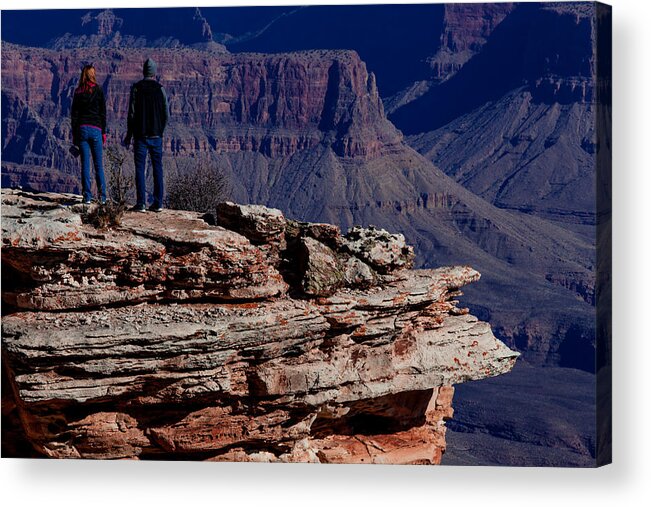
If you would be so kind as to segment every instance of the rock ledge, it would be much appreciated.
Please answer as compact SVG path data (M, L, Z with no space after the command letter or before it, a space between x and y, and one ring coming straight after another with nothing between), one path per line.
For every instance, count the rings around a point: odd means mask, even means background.
M413 252L401 236L379 230L356 228L343 236L334 225L297 223L268 208L225 203L217 208L213 223L196 213L169 210L159 214L127 214L120 228L100 232L81 222L77 196L2 190L2 253L4 317L2 324L2 347L9 388L3 395L3 417L21 431L37 455L60 458L124 458L347 463L391 463L438 464L445 449L445 419L451 417L452 384L507 373L518 356L494 337L489 326L456 306L460 287L479 278L479 273L466 266L410 271Z

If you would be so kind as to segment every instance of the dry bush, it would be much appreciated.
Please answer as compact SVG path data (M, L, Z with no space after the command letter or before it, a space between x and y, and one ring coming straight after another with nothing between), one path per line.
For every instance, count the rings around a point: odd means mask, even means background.
M133 164L133 156L125 148L115 145L111 145L105 150L106 160L105 167L107 179L108 198L116 204L126 207L127 203L132 201L135 196L135 170Z
M228 180L222 171L205 158L185 159L177 161L176 170L168 175L166 204L169 208L207 213L214 212L218 203L227 199L231 191Z
M100 204L96 207L90 208L88 212L82 214L82 221L87 224L89 224L98 229L103 230L119 226L126 209L125 203L120 203L109 201L105 204Z

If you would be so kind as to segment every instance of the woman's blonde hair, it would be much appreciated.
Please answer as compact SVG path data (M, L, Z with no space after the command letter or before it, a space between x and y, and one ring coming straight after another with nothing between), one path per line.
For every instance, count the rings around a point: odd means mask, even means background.
M81 93L88 92L91 88L97 84L95 68L92 64L83 66L81 73L78 86L76 92Z

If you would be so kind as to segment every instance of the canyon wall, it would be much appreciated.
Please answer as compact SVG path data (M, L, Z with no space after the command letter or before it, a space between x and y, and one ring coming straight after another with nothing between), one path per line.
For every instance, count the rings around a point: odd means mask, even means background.
M484 274L482 290L468 302L483 308L503 340L525 352L532 362L557 364L568 340L587 350L595 343L590 296L593 285L593 248L587 241L549 223L495 208L459 185L407 145L385 116L375 80L354 51L309 51L271 55L214 53L190 48L90 48L55 51L6 45L3 54L3 186L74 192L79 191L78 162L67 152L70 134L68 112L80 62L94 60L107 95L109 111L109 146L118 143L123 133L130 84L141 76L141 61L151 54L159 63L160 79L168 91L172 116L165 138L168 168L185 159L190 170L200 157L223 173L232 186L232 199L279 208L289 217L337 224L343 228L374 225L403 233L416 249L418 267L432 267L459 262L475 266ZM578 323L568 336L567 322Z
M151 56L158 64L160 80L168 92L171 119L165 140L166 152L176 155L251 151L274 157L288 156L321 143L331 147L338 156L365 159L376 158L401 141L401 134L386 120L373 74L369 74L356 53L351 51L315 51L277 55L212 53L189 48L123 49L71 49L64 51L19 47L4 43L2 63L3 137L3 178L12 182L10 165L32 165L68 174L74 174L78 163L67 151L71 138L69 118L73 92L78 78L80 62L95 61L99 82L106 93L109 141L118 143L126 132L126 116L131 85L142 78L142 61Z
M401 236L378 229L354 228L343 236L336 226L290 221L276 209L223 203L211 216L179 211L151 214L127 213L119 227L100 231L85 223L87 209L77 196L3 190L2 254L4 315L2 325L3 367L9 389L3 392L3 455L13 448L10 439L21 433L34 455L61 458L187 459L245 461L437 464L445 450L445 419L451 417L452 385L509 372L518 355L499 342L486 324L456 305L460 287L479 278L479 273L467 266L411 270L414 253Z
M432 78L437 81L444 81L456 73L471 58L480 51L494 30L514 8L514 3L490 3L486 4L445 4L442 31L440 38L440 47L428 60L432 70Z
M475 51L451 76L432 85L427 92L391 115L390 119L407 135L407 142L458 182L501 208L539 216L592 238L596 221L596 151L607 147L596 142L596 114L597 10L594 4L585 3L541 4L517 4L493 30L480 47L470 29L476 25L476 16L465 14L453 31L453 47L475 47Z

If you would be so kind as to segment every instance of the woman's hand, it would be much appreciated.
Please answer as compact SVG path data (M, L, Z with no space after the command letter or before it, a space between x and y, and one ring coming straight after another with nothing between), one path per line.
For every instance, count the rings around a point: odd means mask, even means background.
M102 134L102 138L103 146L107 145L106 144L106 141L107 137L105 133Z

